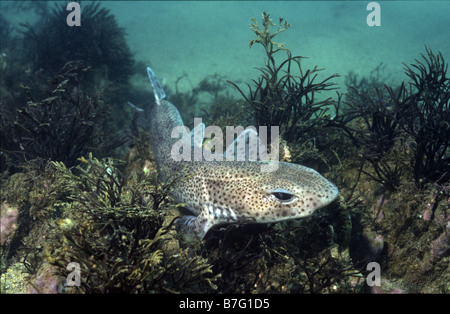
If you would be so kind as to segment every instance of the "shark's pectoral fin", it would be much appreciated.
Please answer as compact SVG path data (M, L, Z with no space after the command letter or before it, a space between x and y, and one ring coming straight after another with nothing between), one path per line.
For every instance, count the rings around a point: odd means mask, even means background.
M180 225L182 230L190 234L195 234L199 239L203 239L206 234L209 230L214 224L210 216L206 212L202 211L198 216L183 216L183 219Z

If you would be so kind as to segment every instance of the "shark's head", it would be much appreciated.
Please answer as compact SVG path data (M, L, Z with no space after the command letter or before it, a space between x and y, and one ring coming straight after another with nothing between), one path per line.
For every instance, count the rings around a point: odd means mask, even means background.
M184 186L185 194L202 196L195 199L196 206L204 206L208 209L204 213L204 217L198 220L197 231L204 235L212 225L223 223L246 222L267 223L299 218L311 215L314 211L331 203L338 196L338 189L330 182L314 170L300 165L280 162L276 171L270 172L261 172L261 162L223 162L207 167L201 163L201 169L197 176L203 179L191 181L189 186ZM191 196L190 201L194 200Z
M239 189L235 190L236 194L236 199L239 199L242 207L248 216L255 218L256 222L273 222L304 217L310 215L316 210L330 204L338 195L338 189L328 180L314 170L300 165L288 163L280 162L276 171L272 172L257 174L253 173L252 178L253 183L248 182Z

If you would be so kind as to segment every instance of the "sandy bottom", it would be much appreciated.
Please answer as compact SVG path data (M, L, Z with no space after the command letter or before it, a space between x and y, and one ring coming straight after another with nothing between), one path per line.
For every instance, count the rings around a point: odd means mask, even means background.
M262 46L256 45L249 49L249 42L256 37L249 27L253 16L261 26L261 13L269 12L274 22L278 24L278 18L283 17L292 25L290 29L276 37L275 41L285 43L294 55L308 57L303 64L305 69L317 66L327 69L320 74L319 79L338 73L342 76L334 81L343 87L344 78L350 70L360 75L367 75L382 62L386 65L386 70L395 84L407 79L403 73L403 62L410 64L424 52L425 44L435 51L440 50L449 62L450 44L448 37L450 29L450 7L447 1L379 2L381 6L381 27L369 27L366 23L368 1L179 1L101 1L116 17L120 26L125 28L129 45L136 60L151 66L164 85L174 90L178 78L185 76L177 83L180 92L188 92L207 76L217 74L242 86L260 75L255 68L264 66L264 52ZM32 19L28 10L23 16L20 11L6 17L17 25ZM133 84L149 87L144 66L141 76L133 77Z

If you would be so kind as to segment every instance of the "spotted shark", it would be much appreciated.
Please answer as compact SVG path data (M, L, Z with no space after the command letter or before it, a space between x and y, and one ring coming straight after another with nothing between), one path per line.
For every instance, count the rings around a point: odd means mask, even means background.
M262 166L270 162L266 160L211 160L173 160L173 149L179 139L172 131L185 126L177 108L166 99L164 89L151 68L147 68L147 73L153 88L156 103L147 114L149 126L150 139L158 171L162 181L167 181L175 175L185 172L188 179L176 181L172 194L175 201L183 204L194 215L185 217L183 227L188 233L197 235L201 240L212 227L222 224L270 223L310 216L314 211L327 205L338 197L338 188L313 169L301 165L279 161L275 171L261 171ZM204 135L204 125L200 124L192 130L191 135L198 134ZM201 146L202 142L198 136L190 143L194 146ZM243 132L232 145L242 138Z

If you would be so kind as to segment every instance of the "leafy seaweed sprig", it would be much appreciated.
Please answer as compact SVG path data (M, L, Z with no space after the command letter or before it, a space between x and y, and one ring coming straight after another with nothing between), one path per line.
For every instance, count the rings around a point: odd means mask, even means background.
M283 51L287 52L290 51L286 48L284 43L279 43L273 42L273 38L282 32L283 32L292 26L280 16L277 30L273 33L271 33L271 27L275 25L270 18L270 14L264 12L262 15L262 19L263 29L261 29L257 22L255 18L252 18L253 23L249 25L250 27L258 37L255 39L251 40L249 44L250 48L256 43L260 44L264 47L270 62L267 66L272 66L276 71L276 67L273 55L279 51Z

